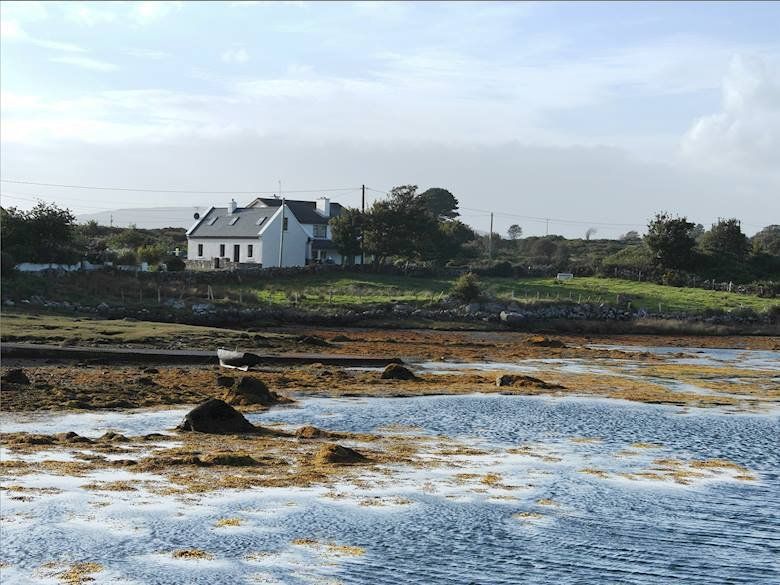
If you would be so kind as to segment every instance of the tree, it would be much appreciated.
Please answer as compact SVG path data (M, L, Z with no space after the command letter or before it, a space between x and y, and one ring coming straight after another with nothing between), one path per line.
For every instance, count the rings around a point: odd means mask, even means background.
M457 211L459 202L450 191L442 188L431 188L418 195L433 216L438 219L454 219L460 215Z
M137 251L139 259L150 264L157 264L166 255L167 249L163 244L148 244L150 245L141 246Z
M69 209L60 208L56 204L40 201L30 210L25 212L15 208L3 209L1 221L2 239L1 243L3 250L10 254L16 262L25 261L43 263L58 263L73 262L81 258L81 252L76 246L75 218Z
M753 250L757 253L763 253L776 256L780 256L780 225L770 225L765 227L754 235L751 239Z
M748 239L742 231L740 223L737 219L733 219L720 220L707 232L703 236L701 240L701 247L707 253L713 256L726 257L737 260L742 260L747 256L749 249Z
M640 236L638 232L634 230L630 230L624 234L619 237L619 240L626 242L635 242L641 240Z
M507 229L507 234L510 240L517 240L521 238L523 232L522 227L517 224L513 224Z
M126 248L134 249L144 245L153 243L153 239L132 225L111 238L110 243L111 247L119 249Z
M338 252L351 263L353 258L361 253L361 246L362 232L364 225L364 216L359 209L351 208L344 208L338 216L330 220L333 242Z
M100 227L96 220L92 219L86 223L78 226L81 234L86 237L97 237L100 233Z
M380 263L392 256L409 259L417 258L425 259L425 252L430 249L430 238L437 230L437 222L421 197L416 194L417 187L413 185L392 188L388 199L374 202L365 217L364 244L366 252L374 255L375 263Z
M439 222L435 231L430 236L427 243L426 258L433 261L444 263L461 255L463 251L463 246L475 238L475 234L471 228L459 220L448 220Z
M591 236L597 233L597 229L593 227L591 227L586 230L585 235L585 240L588 241L590 240Z
M664 212L656 215L648 224L648 231L645 237L645 241L652 252L654 256L656 263L665 268L680 269L690 267L695 257L694 248L696 243L693 235L695 226L684 217L674 217Z
M544 261L549 262L557 249L557 244L551 239L547 237L540 238L533 244L533 253L543 259Z

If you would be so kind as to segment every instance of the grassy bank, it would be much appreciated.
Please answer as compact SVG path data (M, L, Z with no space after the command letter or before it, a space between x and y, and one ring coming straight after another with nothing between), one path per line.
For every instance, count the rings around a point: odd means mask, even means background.
M83 346L154 347L170 349L215 349L219 346L234 346L289 350L297 349L295 337L283 334L247 332L215 327L196 326L183 324L142 321L109 320L97 318L74 317L40 312L35 314L16 310L3 312L1 326L2 341L8 342L15 341Z
M53 300L93 304L101 303L136 305L156 305L158 300L177 299L193 302L206 301L210 288L215 300L248 304L272 304L315 309L326 307L366 307L389 303L427 304L442 299L449 291L454 279L443 277L414 277L374 274L321 273L271 279L260 276L244 277L241 281L207 284L198 282L184 274L158 281L153 274L143 275L88 273L49 277L21 274L3 280L3 297L18 300L37 295ZM735 293L675 287L610 278L582 277L563 284L551 278L484 278L483 285L486 293L501 300L515 299L518 303L556 301L616 303L619 295L630 301L633 308L644 308L650 313L676 311L696 312L714 309L729 310L743 308L764 311L780 304L779 300Z

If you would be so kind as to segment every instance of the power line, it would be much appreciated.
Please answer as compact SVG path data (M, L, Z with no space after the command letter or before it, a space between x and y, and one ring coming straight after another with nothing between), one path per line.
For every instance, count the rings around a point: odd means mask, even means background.
M134 188L128 187L118 187L75 185L48 183L22 180L14 180L0 179L3 182L8 183L39 186L61 188L69 188L90 190L144 192L155 193L203 194L276 194L277 190L265 191L256 190L246 191L235 190L223 191L195 190L167 189ZM343 191L359 191L362 187L340 187L338 188L325 188L293 190L286 190L286 193L309 193Z

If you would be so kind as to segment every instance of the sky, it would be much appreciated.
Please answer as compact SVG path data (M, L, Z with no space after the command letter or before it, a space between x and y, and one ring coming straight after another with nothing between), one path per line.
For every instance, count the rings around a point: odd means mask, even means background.
M126 2L4 2L0 3L0 172L3 206L30 207L39 196L83 214L128 207L204 207L251 200L253 194L283 192L289 197L310 198L327 195L345 205L360 206L360 186L366 184L369 203L396 185L449 188L460 201L463 220L486 232L492 210L497 233L516 223L529 235L555 233L578 238L591 226L601 238L641 229L660 210L682 215L708 226L720 217L738 217L749 234L780 218L780 2L620 3ZM29 183L82 186L74 189Z

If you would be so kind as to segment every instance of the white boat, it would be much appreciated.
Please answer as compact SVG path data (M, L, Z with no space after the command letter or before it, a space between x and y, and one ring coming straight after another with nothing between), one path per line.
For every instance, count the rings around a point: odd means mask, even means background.
M237 369L244 371L248 371L251 360L248 358L246 353L242 352L234 351L222 348L218 348L217 352L219 360L221 366L226 368Z

